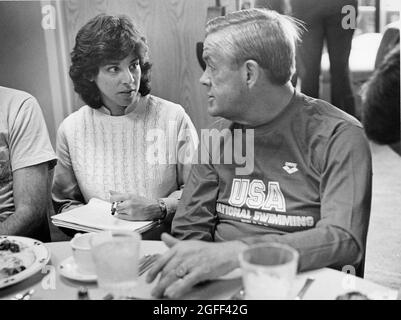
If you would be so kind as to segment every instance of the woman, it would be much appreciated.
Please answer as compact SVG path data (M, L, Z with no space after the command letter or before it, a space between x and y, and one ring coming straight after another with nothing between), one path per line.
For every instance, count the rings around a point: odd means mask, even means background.
M92 198L98 198L109 201L119 201L117 208L117 217L130 220L146 220L159 219L174 213L189 170L191 155L198 141L195 129L190 119L181 106L154 96L150 95L150 74L151 66L148 56L148 47L144 37L126 16L110 16L102 14L95 17L79 30L71 57L70 76L74 84L74 89L86 104L63 121L58 131L57 142L57 153L59 162L56 168L52 191L53 200L58 213L86 203Z

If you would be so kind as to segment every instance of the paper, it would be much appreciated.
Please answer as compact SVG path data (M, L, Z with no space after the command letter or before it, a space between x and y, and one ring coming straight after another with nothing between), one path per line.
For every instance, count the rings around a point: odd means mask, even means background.
M87 204L63 213L55 215L51 217L53 224L57 226L88 232L95 232L105 230L110 230L114 231L119 230L125 230L143 232L151 228L158 223L155 221L131 221L123 220L111 215L111 203L96 198L92 198Z

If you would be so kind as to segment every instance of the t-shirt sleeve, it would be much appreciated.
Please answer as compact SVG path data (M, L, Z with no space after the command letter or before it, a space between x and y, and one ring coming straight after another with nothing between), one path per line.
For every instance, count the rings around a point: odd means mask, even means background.
M372 174L371 154L368 142L361 128L354 126L344 128L335 133L328 143L321 162L322 170L320 190L321 204L321 218L313 229L281 235L252 236L241 240L248 244L252 244L264 241L289 244L300 252L300 267L301 271L329 266L340 267L347 265L356 265L361 261L366 249L366 239L369 222L371 202Z
M24 101L18 110L14 118L9 124L9 130L10 134L9 145L12 170L14 171L18 169L38 164L49 161L50 170L56 165L56 157L53 149L51 145L45 121L41 110L37 101L34 97L30 97Z

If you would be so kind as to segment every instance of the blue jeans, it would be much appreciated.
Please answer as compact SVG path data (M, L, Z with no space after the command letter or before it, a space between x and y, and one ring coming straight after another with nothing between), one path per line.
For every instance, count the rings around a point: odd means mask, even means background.
M331 103L339 108L352 115L355 115L355 103L351 85L348 65L354 29L344 29L341 23L346 14L341 13L343 6L348 5L354 6L357 12L358 0L292 0L292 7L293 16L305 22L307 30L302 34L302 42L297 51L297 57L299 66L298 70L301 81L301 91L305 94L317 98L319 97L319 81L322 51L324 42L326 39L330 63L330 71Z

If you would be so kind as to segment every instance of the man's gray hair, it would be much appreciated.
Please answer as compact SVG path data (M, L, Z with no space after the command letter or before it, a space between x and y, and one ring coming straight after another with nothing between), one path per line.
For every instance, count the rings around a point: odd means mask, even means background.
M275 84L282 85L288 82L291 78L295 71L295 50L297 42L300 40L301 24L296 20L288 16L282 15L274 11L258 8L254 8L246 10L236 11L220 17L215 18L209 21L206 26L206 35L218 32L221 36L218 41L213 43L223 54L227 54L237 66L250 59L256 61L265 71L269 79Z

